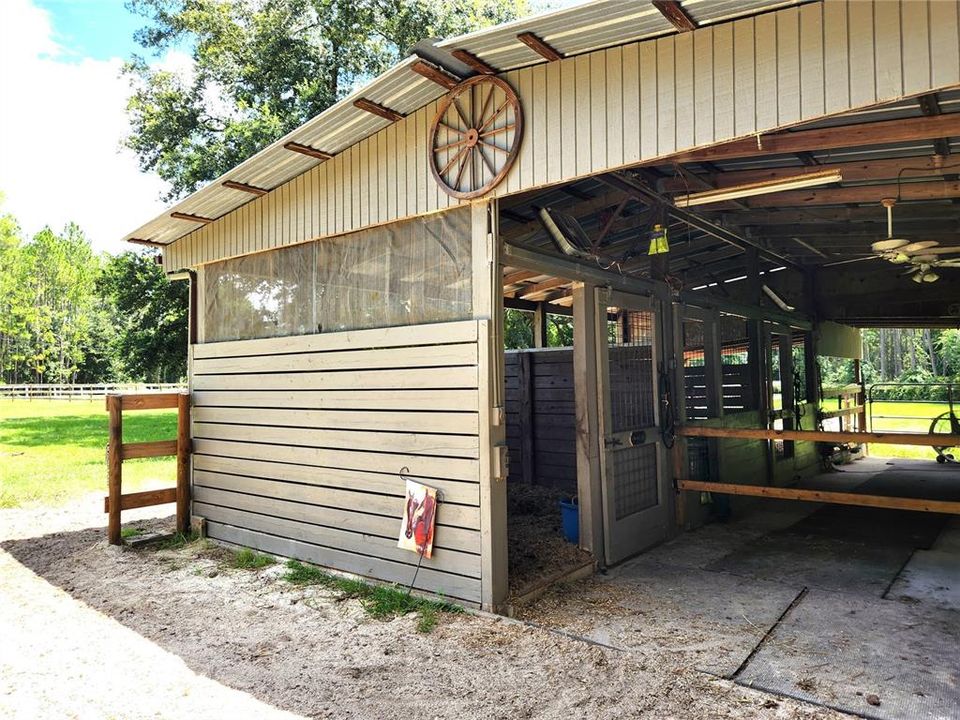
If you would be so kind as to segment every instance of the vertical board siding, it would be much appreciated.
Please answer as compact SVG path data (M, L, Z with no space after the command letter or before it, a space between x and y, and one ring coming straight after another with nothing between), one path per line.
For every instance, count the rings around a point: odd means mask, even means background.
M479 420L477 321L306 336L194 345L191 377L193 391L194 513L207 519L210 538L290 556L384 581L410 583L419 556L397 548L407 476L441 490L434 556L424 560L415 586L472 604L480 603Z
M960 84L960 14L957 0L825 0L672 35L511 71L504 75L518 92L525 114L525 136L516 165L492 195L502 196L565 181L815 119ZM365 226L438 211L459 203L440 191L427 166L427 133L439 103L434 101L266 195L171 244L163 254L166 268L172 270L265 249L358 230Z

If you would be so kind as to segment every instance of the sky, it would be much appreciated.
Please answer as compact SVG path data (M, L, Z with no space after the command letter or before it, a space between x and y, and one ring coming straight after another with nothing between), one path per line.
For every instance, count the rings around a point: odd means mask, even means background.
M0 0L0 192L5 196L0 212L13 214L28 237L47 225L58 231L69 221L77 222L91 240L95 251L119 252L131 248L120 239L161 212L166 205L159 200L167 185L155 176L141 172L134 153L121 147L128 128L124 107L130 91L127 80L120 77L121 64L138 48L131 36L143 23L124 8L123 0ZM154 61L168 68L189 68L189 58L175 51Z

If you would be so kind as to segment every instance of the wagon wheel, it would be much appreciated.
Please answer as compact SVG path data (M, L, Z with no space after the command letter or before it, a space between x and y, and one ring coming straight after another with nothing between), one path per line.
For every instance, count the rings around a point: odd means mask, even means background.
M499 184L509 171L516 159L522 137L522 110L516 94L508 83L497 77L482 75L470 78L454 87L442 102L431 126L429 152L429 163L432 174L443 190L453 197L465 199L481 196Z
M948 411L934 418L929 429L929 434L960 434L960 419L951 412ZM940 446L934 445L933 448L937 454L937 461L942 463L953 457L949 455L945 452L952 446Z

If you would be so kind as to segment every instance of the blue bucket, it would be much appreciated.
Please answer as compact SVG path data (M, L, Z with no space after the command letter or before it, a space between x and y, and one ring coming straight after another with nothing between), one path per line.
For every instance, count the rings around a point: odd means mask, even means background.
M575 497L568 501L560 501L563 535L567 541L574 544L578 544L579 540L579 520L578 505Z

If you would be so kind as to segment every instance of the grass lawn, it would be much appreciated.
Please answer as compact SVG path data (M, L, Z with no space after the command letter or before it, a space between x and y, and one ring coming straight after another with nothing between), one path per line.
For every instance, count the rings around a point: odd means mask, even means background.
M31 504L61 505L90 491L107 491L105 452L107 441L108 418L103 398L90 400L16 400L0 399L0 507L7 508ZM123 492L171 486L176 483L175 457L128 460L123 463ZM124 412L124 442L136 442L176 438L177 410Z
M886 402L874 402L872 409L872 431L918 432L925 433L929 431L932 419L949 410L948 403ZM932 447L871 444L869 453L873 456L910 458L934 459L936 454ZM954 412L960 414L960 404L954 404Z

